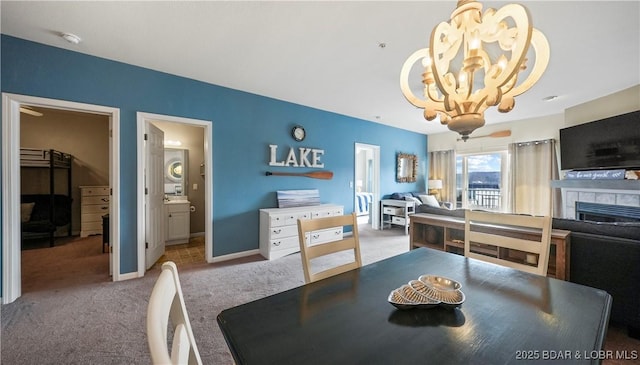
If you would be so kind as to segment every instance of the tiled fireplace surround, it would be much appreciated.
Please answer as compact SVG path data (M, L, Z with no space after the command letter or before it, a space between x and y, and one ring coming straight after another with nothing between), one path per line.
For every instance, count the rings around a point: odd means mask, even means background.
M586 180L582 181L570 180L553 181L552 186L561 188L562 194L562 218L576 219L576 209L576 201L601 204L626 206L640 208L640 181L627 180L617 181L600 181Z

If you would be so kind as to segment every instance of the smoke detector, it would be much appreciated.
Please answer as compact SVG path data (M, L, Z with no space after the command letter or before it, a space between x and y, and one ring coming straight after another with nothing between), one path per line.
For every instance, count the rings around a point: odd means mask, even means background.
M74 34L70 33L61 33L61 35L60 36L68 42L74 44L78 44L81 42L81 38L78 36Z

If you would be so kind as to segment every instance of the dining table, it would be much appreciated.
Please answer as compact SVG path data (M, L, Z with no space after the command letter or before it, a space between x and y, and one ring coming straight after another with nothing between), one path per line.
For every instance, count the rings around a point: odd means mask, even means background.
M525 272L429 248L418 248L314 283L310 283L222 311L216 318L236 364L474 364L546 363L598 364L609 355L604 346L612 300L611 296L603 290ZM395 306L390 303L391 292L424 275L429 275L459 283L464 298L460 305Z

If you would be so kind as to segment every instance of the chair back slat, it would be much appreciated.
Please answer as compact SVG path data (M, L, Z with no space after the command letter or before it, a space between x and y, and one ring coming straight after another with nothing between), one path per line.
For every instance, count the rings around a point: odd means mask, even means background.
M361 267L362 265L356 215L354 214L313 219L308 220L302 219L298 219L298 226L299 240L305 281L309 283ZM313 232L328 229L339 227L348 227L352 227L352 236L334 241L310 245L307 243L307 239ZM317 271L313 271L311 260L336 253L353 250L353 261L349 263L326 269L321 269Z
M465 256L540 275L546 276L548 268L549 254L551 235L551 219L547 216L533 216L486 212L472 211L468 210L465 214ZM535 258L535 264L528 262L527 257ZM506 234L508 227L512 233Z
M202 363L189 320L175 263L168 261L163 264L161 273L154 286L149 301L147 312L147 336L153 364L196 364L201 365ZM169 354L168 341L168 325L172 325L173 331L172 350Z

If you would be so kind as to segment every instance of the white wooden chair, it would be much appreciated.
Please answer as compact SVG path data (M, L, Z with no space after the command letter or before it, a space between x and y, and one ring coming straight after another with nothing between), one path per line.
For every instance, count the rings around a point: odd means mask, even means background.
M304 274L306 283L314 282L338 274L361 267L362 263L361 258L356 213L350 215L346 215L306 220L299 219L298 224L299 240ZM352 226L352 235L344 238L340 240L310 245L307 244L307 235L315 231L333 228L343 226ZM344 264L326 269L324 268L314 272L310 260L348 250L353 250L353 260Z
M173 365L180 364L202 364L187 313L176 266L173 262L169 261L162 264L162 271L152 291L147 312L147 336L153 364ZM168 331L169 319L173 328L172 348L170 354L168 347Z
M548 267L551 232L551 221L550 217L519 215L475 211L467 210L465 214L465 256L505 266L540 275L546 276ZM475 245L483 245L496 246L496 255L488 255L473 249ZM519 232L510 234L510 228L517 228Z

